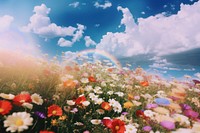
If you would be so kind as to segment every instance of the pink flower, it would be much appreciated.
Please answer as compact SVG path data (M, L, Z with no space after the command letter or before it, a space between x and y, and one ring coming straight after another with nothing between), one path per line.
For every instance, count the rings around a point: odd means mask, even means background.
M174 122L168 121L164 121L160 122L160 125L164 128L170 130L171 130L175 129L175 125Z

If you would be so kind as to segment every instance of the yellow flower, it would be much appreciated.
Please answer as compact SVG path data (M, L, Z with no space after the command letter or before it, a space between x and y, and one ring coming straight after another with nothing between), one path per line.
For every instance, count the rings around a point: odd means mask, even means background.
M129 100L133 100L134 98L135 97L131 94L128 94L128 98Z
M55 126L58 124L56 119L53 119L51 122L52 125Z
M129 101L124 103L124 108L129 108L133 107L133 103Z
M66 115L65 115L62 116L61 117L60 115L59 120L63 121L68 118L67 117Z

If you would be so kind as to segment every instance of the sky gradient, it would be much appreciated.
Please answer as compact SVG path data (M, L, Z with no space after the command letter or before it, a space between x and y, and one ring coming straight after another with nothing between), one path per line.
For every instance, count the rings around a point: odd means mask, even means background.
M133 1L127 0L121 0L117 1L113 0L83 0L85 1L61 0L58 2L54 0L49 1L47 0L22 0L18 1L12 0L0 0L0 50L3 49L18 51L28 54L38 55L47 53L51 57L56 55L60 55L64 52L66 56L71 57L76 56L79 51L90 49L95 49L105 51L111 55L115 56L124 66L127 62L136 67L141 66L150 71L158 71L164 75L175 76L181 76L185 74L193 75L198 73L200 64L198 60L200 56L200 30L199 26L200 20L200 1L194 0L157 0L153 2L150 0L137 0Z

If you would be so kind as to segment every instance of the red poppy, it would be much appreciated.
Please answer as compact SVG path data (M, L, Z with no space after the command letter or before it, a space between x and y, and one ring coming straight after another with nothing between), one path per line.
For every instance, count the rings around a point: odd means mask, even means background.
M102 102L101 107L102 109L103 107L103 109L108 111L111 110L111 107L109 103L107 102Z
M19 94L15 96L13 100L16 105L20 106L24 103L26 102L27 103L31 103L32 102L30 94Z
M79 105L83 103L85 100L86 102L86 100L85 96L82 96L78 97L75 101L75 102L78 106Z
M140 117L145 119L149 117L145 116L144 112L141 110L137 110L136 112L136 116Z
M0 114L3 115L8 114L12 108L12 106L10 102L9 101L1 100L0 101Z
M96 82L96 80L93 76L89 76L91 77L88 77L88 80L91 82Z
M102 121L103 125L104 125L108 128L112 128L112 120L110 119L103 119Z
M56 133L52 131L47 131L45 130L43 131L38 132L41 133Z
M149 85L148 81L142 81L144 82L140 82L140 85L144 87L149 86Z
M48 117L55 116L62 116L63 113L61 107L60 107L57 105L54 104L49 107L48 108Z
M124 133L125 131L125 123L122 121L118 119L113 119L112 124L112 129L111 127L112 133Z

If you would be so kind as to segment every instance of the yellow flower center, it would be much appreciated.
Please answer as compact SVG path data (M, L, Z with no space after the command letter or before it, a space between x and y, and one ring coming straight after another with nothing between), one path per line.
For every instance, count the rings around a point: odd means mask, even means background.
M57 113L56 109L55 111L54 109L52 112L53 115L56 115Z
M4 109L2 108L0 108L0 113L4 111Z
M115 126L115 130L119 130L119 126Z
M22 121L24 120L19 119L17 121L16 119L15 125L18 126L22 126L24 122Z

